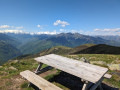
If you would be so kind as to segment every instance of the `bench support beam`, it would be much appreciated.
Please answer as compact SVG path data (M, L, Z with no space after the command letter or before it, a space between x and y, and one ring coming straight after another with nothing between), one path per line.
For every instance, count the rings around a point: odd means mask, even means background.
M37 75L45 72L54 68L50 66L48 66L44 68L39 70L39 71L36 72Z
M36 73L40 71L42 67L43 63L40 62L40 63L37 68L35 72Z
M101 79L90 88L90 90L94 90L100 85L101 85L102 80L103 82L104 77L101 78Z

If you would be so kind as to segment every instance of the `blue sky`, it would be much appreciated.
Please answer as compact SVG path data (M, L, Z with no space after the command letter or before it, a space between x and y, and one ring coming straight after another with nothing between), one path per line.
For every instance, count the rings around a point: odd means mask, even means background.
M71 32L78 32L83 34L96 35L119 35L120 33L120 0L0 0L0 32L33 32L37 33L38 32L42 33L47 32L45 33L49 33Z

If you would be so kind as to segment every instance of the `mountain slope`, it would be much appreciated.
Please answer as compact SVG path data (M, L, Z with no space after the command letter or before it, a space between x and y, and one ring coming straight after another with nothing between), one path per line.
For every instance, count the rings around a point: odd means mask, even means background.
M0 64L2 64L12 58L16 57L20 55L22 55L22 54L18 49L11 45L4 42L0 42Z
M112 40L118 42L120 42L120 36L116 35L117 36L112 35L100 36L101 35L95 37L97 37L104 38L102 39L108 40Z
M117 47L103 44L98 44L100 45L95 45L90 47L83 50L81 50L73 53L76 54L120 54L120 47Z
M74 48L72 48L71 52L68 53L70 54L75 54L73 53L78 52L88 48L94 46L96 44L83 44L85 45L81 45Z
M0 41L2 42L6 42L4 43L10 44L16 47L16 46L20 44L20 42L16 39L13 37L9 36L5 34L0 33Z

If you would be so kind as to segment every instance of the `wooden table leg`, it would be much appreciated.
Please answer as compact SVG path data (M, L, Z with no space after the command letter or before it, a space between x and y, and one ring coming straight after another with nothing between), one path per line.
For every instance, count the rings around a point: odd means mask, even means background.
M101 85L102 82L104 78L103 76L101 79L90 88L90 90L94 90L100 85Z
M37 68L35 72L36 74L39 70L40 72L40 70L42 67L43 63L40 63Z
M101 87L101 83L99 86L100 90L103 90L102 85Z
M39 64L35 72L36 74L41 70L43 63L39 63ZM32 84L31 81L28 85L29 88Z
M84 81L84 84L82 90L87 90L88 88L89 82L88 81Z

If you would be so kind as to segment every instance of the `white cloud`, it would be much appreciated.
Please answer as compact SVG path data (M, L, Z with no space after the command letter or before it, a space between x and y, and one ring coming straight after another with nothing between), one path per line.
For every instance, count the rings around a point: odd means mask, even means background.
M47 31L43 32L38 32L33 34L39 34L37 35L42 34L48 34L53 35L58 33L56 31L50 32L51 31Z
M11 27L8 25L2 25L1 24L0 29L9 28Z
M43 29L43 26L38 24L37 27L41 29Z
M94 31L98 31L107 32L116 32L120 31L120 28L109 29L105 28L106 29L94 29Z
M41 32L36 32L38 33L30 32L26 32L22 30L17 30L11 29L7 29L5 30L0 30L0 33L9 33L22 34L29 34L33 35L38 34L36 35L44 34L48 34L52 35L57 34L56 30L52 32L48 31L43 32L45 31Z
M56 23L55 21L53 25L56 26L60 25L62 27L66 27L67 25L71 25L69 23L65 21L57 20Z
M18 27L6 25L2 25L1 24L0 29L5 29L9 28L14 29L23 29L25 27L22 26Z
M61 32L66 30L64 30L64 29L60 29Z
M0 30L0 33L17 33L15 34L20 33L27 33L22 30L17 30L7 29L5 30Z
M72 33L77 33L79 31L75 30L71 30Z
M40 26L42 25L37 25L38 28L42 27Z

